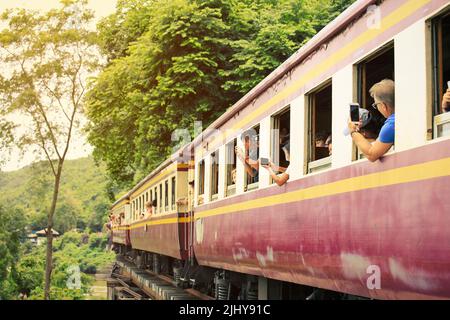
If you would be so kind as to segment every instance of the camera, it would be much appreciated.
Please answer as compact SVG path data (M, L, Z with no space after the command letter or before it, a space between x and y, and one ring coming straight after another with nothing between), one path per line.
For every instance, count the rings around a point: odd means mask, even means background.
M270 165L269 164L269 159L267 158L260 158L260 164L264 166Z

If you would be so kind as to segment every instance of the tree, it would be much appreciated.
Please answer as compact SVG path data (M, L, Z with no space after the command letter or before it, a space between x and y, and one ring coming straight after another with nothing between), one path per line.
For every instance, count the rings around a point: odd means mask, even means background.
M103 21L100 27L100 38L105 39L105 50L111 50L110 63L93 83L87 96L87 115L91 121L87 129L89 142L94 146L94 158L106 163L107 171L111 181L110 190L131 186L156 167L173 151L172 133L178 128L187 129L193 139L195 121L202 121L203 129L207 126L275 69L350 4L355 0L173 0L156 0L143 2L142 16L133 10L135 1L122 1L123 7L114 14ZM136 23L141 17L145 17L145 22Z
M152 4L156 0L118 0L115 13L101 20L97 26L100 36L100 45L103 54L107 57L109 61L128 55L128 50L131 43L135 41L148 30L151 17Z
M25 228L26 222L23 214L20 210L12 209L8 210L1 206L0 207L0 300L11 298L15 290L16 285L12 278L17 271L16 267L20 254L20 242L25 238Z
M0 99L2 103L2 114L20 114L24 117L27 130L14 141L23 150L29 149L46 158L54 177L52 200L47 218L47 230L53 229L55 211L57 204L60 184L64 163L71 146L72 138L79 124L83 98L85 94L85 84L87 77L98 69L99 56L96 44L96 33L89 30L89 24L93 17L93 13L86 9L87 0L61 0L62 8L53 10L43 14L23 9L19 10L8 10L2 14L1 21L8 26L0 34L1 59L3 70L10 70L0 77ZM49 299L52 268L52 232L48 232L44 293L45 299Z

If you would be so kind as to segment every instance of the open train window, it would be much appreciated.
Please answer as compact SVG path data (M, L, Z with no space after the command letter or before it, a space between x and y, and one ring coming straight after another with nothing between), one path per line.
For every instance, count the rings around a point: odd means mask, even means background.
M286 157L286 151L289 157L290 139L290 108L288 107L272 117L272 121L271 140L271 159L274 164L278 167L278 173L284 172L289 165L289 161ZM271 183L273 183L273 179L271 179Z
M219 181L218 183L219 175L219 151L217 150L211 154L211 200L213 201L218 199L218 191Z
M381 123L383 122L384 118L382 114L377 110L371 107L374 101L369 92L373 85L385 79L395 80L394 44L391 42L382 48L377 52L364 60L357 65L358 76L357 80L358 94L358 102L362 108L366 109L377 119L381 119ZM375 141L378 137L381 128L379 125L376 130L372 130L366 133L366 137L370 142ZM365 157L361 151L360 152L354 143L354 153L353 160L361 159Z
M165 208L165 212L168 212L169 210L169 182L167 179L165 182L165 200L164 204Z
M158 207L159 202L158 199L158 190L156 186L154 189L154 198L156 201L156 205L154 209L155 209L156 213L158 213L159 212Z
M259 165L258 158L259 160L260 136L260 126L258 125L244 132L241 137L244 144L244 152L246 160L245 171L245 191L254 190L258 188L259 176Z
M203 203L204 201L203 196L204 198L204 194L205 174L205 164L204 160L201 160L199 163L198 171L199 169L198 175L199 173L198 182L198 203L199 205Z
M159 209L159 213L162 213L163 211L163 189L162 182L159 186L159 203L158 205Z
M230 196L235 194L236 190L236 155L235 148L237 145L237 141L238 140L234 139L232 141L227 144L225 148L226 156L226 196Z
M176 177L172 177L171 182L171 202L172 210L176 210Z
M450 112L442 112L442 99L444 94L448 89L450 78L450 9L432 20L432 25L433 71L433 115L434 123L433 138L448 136L450 136Z
M307 172L310 173L320 171L331 167L331 157L329 153L327 142L331 135L332 127L332 83L330 81L308 95L308 119L309 117L308 135L309 139L307 156L308 160Z
M373 102L373 98L370 96L369 89L375 84L385 79L390 79L395 81L394 56L394 46L392 42L379 51L358 64L357 68L358 72L358 101L361 107L369 110L374 108L370 108Z

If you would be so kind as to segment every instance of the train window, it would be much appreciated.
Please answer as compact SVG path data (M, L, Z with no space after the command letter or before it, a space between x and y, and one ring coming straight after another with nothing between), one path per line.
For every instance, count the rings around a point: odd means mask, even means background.
M278 172L283 172L289 165L289 161L286 157L285 146L289 147L288 145L290 141L290 108L288 107L272 117L272 121L271 140L271 157L272 161L275 165L279 167ZM271 183L273 183L273 179L271 179Z
M153 198L153 190L150 190L150 197L149 201L152 202Z
M308 160L307 172L310 173L320 171L331 167L331 157L329 153L327 142L332 130L332 83L329 81L318 89L308 95L308 117L309 121L308 130L308 135L309 139L307 156Z
M167 179L165 182L165 200L164 204L165 208L165 212L168 212L169 210L169 182Z
M198 180L199 178L198 187L198 203L199 205L203 203L204 188L205 178L205 164L204 160L201 160L199 163L199 174L198 172L199 175Z
M235 194L236 190L236 155L235 148L237 144L237 139L233 139L232 141L227 144L225 149L226 151L226 188L225 193L226 191L226 196L230 196Z
M171 202L172 210L176 210L176 177L172 177L171 182L172 182L171 187Z
M358 72L358 101L362 108L373 109L368 107L373 103L373 99L370 95L369 90L375 84L385 79L390 79L395 81L394 58L394 46L392 42L379 51L365 60L358 64L357 68Z
M158 210L158 194L157 187L155 187L154 190L154 198L156 201L157 202L155 208L156 213L160 212Z
M217 200L218 196L218 190L219 182L218 184L219 174L219 151L217 150L211 154L211 200Z
M433 108L432 112L434 120L434 130L433 137L435 138L447 136L450 136L450 112L443 112L442 107L442 97L449 87L450 83L450 11L448 11L432 20L433 60Z
M260 128L259 124L243 133L241 137L243 141L244 145L244 152L246 160L245 169L245 183L244 187L245 191L253 190L258 188L259 176L259 164L258 160L259 158Z
M389 43L377 52L358 64L357 66L358 76L357 84L358 88L358 102L362 108L366 109L377 118L383 119L383 117L379 111L370 107L374 101L369 92L373 85L385 79L390 79L395 81L394 56L394 43ZM361 151L357 149L356 145L354 143L354 153L353 158L354 160L365 158ZM376 140L378 136L380 128L373 132L369 132L373 136L367 137L373 140Z
M163 191L162 182L159 186L159 213L162 213L163 211Z

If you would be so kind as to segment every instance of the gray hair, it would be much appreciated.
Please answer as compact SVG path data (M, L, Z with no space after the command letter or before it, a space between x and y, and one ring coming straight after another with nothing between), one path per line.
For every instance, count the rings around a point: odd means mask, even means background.
M390 107L394 112L395 108L395 84L393 80L387 79L385 79L380 82L373 85L369 92L372 97L384 103Z

